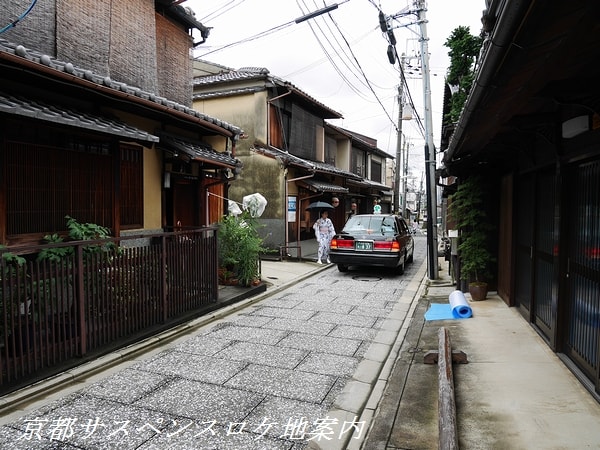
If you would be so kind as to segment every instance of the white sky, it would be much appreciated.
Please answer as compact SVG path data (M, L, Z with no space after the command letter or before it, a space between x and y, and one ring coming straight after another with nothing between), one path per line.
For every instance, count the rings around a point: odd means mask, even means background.
M389 63L386 52L388 43L379 27L378 6L387 15L393 15L414 3L408 0L255 0L186 0L181 5L191 7L196 15L196 19L212 29L208 38L193 54L197 57L236 69L249 66L267 68L271 74L290 82L317 100L342 114L344 119L329 122L376 139L379 148L395 156L396 150L398 111L397 90L400 79L397 62L394 67ZM450 34L457 26L469 26L472 34L478 34L482 26L480 20L486 0L429 0L426 13L430 72L434 143L439 149L444 80L448 62L448 48L443 45ZM415 121L403 121L402 131L411 144L409 158L410 172L413 177L408 184L419 183L422 177L424 154L424 140ZM418 25L410 25L412 15L393 22L398 54L417 55L420 49ZM423 84L420 73L411 76L407 72L409 92L420 118L425 121ZM298 24L293 23L296 18L338 2L339 7L331 12ZM279 30L248 42L230 45L275 28ZM411 63L420 65L420 59L416 56ZM291 22L287 27L278 28Z

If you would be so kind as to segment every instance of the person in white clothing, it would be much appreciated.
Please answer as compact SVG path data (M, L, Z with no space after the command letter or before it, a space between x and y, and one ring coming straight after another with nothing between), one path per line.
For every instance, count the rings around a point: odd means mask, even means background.
M335 230L332 222L329 218L327 209L320 212L320 218L314 223L313 227L317 241L319 242L318 255L317 263L322 264L324 259L328 263L330 263L329 256L329 249L332 238L335 234Z

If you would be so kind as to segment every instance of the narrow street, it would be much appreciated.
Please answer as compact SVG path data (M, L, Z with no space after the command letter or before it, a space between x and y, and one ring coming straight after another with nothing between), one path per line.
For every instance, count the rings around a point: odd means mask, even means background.
M47 402L9 418L0 429L0 448L81 448L162 449L166 448L289 449L305 448L312 440L322 448L346 448L360 443L367 431L364 422L359 419L382 369L388 359L415 301L416 291L425 272L426 238L420 234L416 239L414 263L407 266L404 276L383 269L356 269L342 274L333 266L294 285L198 329L134 361L130 361L90 378L90 382L53 395Z

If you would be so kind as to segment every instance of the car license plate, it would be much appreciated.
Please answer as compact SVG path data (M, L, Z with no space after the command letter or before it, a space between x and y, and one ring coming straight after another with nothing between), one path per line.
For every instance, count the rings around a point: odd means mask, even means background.
M356 241L355 244L355 250L366 251L372 251L373 247L373 243L370 241Z

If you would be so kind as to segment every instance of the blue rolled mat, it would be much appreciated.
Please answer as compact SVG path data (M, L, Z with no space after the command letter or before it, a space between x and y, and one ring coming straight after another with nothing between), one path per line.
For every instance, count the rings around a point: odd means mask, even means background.
M449 302L453 316L456 318L470 318L472 315L472 310L467 301L462 291L456 290L450 294L449 298Z
M461 291L457 290L451 293L449 297L449 303L440 304L438 303L434 303L430 304L430 308L425 312L425 319L429 321L434 320L459 319L472 317L472 310L467 301L464 295Z

